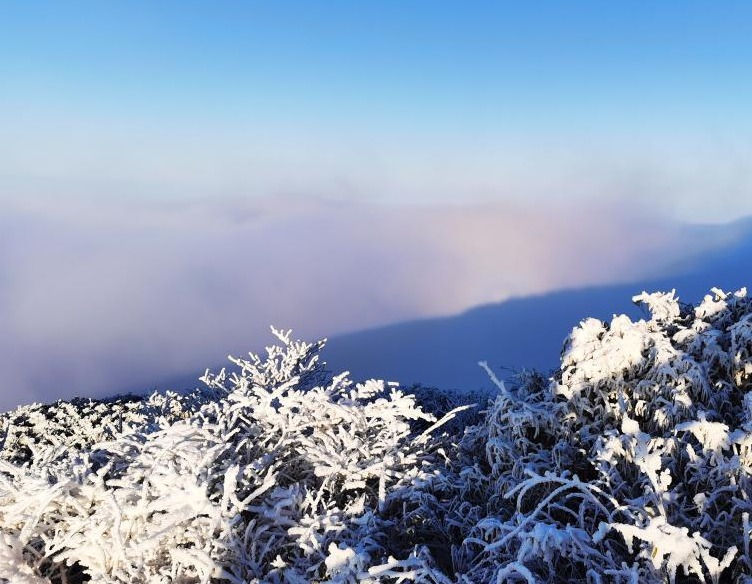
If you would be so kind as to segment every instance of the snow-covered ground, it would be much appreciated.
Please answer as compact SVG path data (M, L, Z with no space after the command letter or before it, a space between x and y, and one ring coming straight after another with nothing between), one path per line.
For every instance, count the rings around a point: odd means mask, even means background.
M0 460L0 581L27 584L71 583L412 582L434 583L501 582L749 582L752 491L752 302L743 290L730 294L714 288L697 306L680 303L673 292L637 295L634 300L646 308L646 318L585 319L572 330L564 345L560 366L551 378L527 372L506 386L486 363L481 363L494 389L488 393L463 394L416 387L408 390L380 381L353 383L346 374L330 375L317 359L324 344L295 341L282 331L266 356L233 360L233 372L205 373L206 389L188 394L26 406L2 416L2 456Z

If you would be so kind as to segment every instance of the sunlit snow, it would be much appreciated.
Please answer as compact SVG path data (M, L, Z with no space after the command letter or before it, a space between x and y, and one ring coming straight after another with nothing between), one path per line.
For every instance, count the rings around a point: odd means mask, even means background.
M525 372L513 383L502 383L487 363L480 363L492 380L493 392L455 393L374 380L354 384L346 373L331 375L317 358L324 342L302 343L281 330L266 355L232 359L233 370L205 373L203 391L25 406L0 416L0 581L17 584L132 583L194 583L413 582L438 584L480 582L749 583L752 492L752 302L743 290L730 294L714 289L697 307L681 304L674 292L637 295L633 300L648 307L651 316L635 321L621 314L606 322L586 318L566 339L560 369L550 378Z

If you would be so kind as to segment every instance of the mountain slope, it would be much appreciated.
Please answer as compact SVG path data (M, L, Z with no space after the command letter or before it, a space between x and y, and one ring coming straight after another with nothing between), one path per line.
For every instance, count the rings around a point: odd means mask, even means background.
M665 275L632 283L561 291L532 297L516 298L497 304L482 306L455 316L414 321L333 337L329 341L323 358L335 369L347 368L356 378L381 377L397 380L404 384L419 383L442 388L475 388L488 384L487 376L477 365L478 359L488 359L494 368L533 369L547 371L556 367L564 338L581 319L590 316L605 320L620 312L639 316L640 312L628 299L644 290L676 290L682 301L696 304L713 285L725 289L737 289L752 283L752 220L743 220L725 227L732 242L719 249L689 256L684 263L669 270ZM722 227L695 227L697 238L708 230L717 231Z

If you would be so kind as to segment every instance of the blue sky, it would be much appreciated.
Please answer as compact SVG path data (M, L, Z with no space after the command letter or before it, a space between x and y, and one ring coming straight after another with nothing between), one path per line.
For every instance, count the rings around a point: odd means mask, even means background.
M279 195L374 202L458 203L516 200L627 199L691 221L722 221L752 212L752 75L751 6L747 3L663 2L479 2L433 2L3 2L0 26L0 127L0 194L138 198L274 197Z

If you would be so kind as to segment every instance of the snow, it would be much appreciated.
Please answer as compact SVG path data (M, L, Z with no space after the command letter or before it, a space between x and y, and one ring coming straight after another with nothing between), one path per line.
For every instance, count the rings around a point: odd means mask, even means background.
M293 340L290 332L273 330L277 341L265 354L230 359L234 369L204 374L205 389L187 393L155 393L147 397L32 404L0 416L0 582L27 584L129 583L140 584L351 582L467 583L472 582L749 582L752 490L752 304L744 289L732 294L715 289L696 308L680 304L675 291L634 296L651 314L637 321L618 314L609 321L586 319L566 338L560 368L550 379L533 372L522 373L513 384L500 381L487 362L481 362L495 389L489 394L451 393L375 380L356 383L345 373L331 375L318 359L324 344Z

